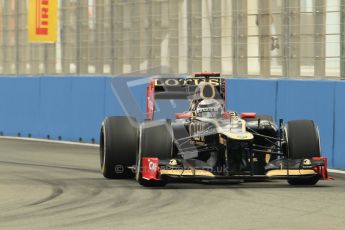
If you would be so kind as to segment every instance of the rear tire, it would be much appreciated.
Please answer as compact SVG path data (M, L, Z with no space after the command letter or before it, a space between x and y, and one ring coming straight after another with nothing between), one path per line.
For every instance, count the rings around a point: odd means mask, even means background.
M320 157L320 142L318 129L314 122L310 120L297 120L295 121L291 121L287 123L286 131L287 141L287 149L288 155L290 159L310 159L314 157ZM292 178L287 181L291 185L315 185L319 181L320 177L319 175L315 175L307 178Z
M161 161L163 160L168 161L172 158L173 150L173 133L171 125L169 121L164 120L155 121L149 122L144 123L141 128L141 134L139 151L137 159L137 167L136 178L139 184L143 186L154 187L161 186L165 186L167 182L164 180L155 181L153 180L146 180L142 178L142 166L141 161L143 157L148 157L157 158Z
M104 121L101 129L100 140L100 151L101 171L104 177L110 179L116 179L133 178L134 174L128 167L135 165L136 156L138 151L138 126L135 118L127 117L107 117Z

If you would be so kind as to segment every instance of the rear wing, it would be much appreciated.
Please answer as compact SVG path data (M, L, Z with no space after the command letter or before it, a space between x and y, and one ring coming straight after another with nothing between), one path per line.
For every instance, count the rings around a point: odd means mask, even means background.
M216 98L226 100L226 94L225 79L220 78L220 73L206 72L208 73L202 72L198 73L194 73L194 77L178 78L155 78L151 79L147 87L146 98L146 111L148 120L152 120L154 116L155 99L166 99L170 100L175 99L182 99L186 100L191 98L194 94L199 85L209 85L213 88L215 92L213 97Z

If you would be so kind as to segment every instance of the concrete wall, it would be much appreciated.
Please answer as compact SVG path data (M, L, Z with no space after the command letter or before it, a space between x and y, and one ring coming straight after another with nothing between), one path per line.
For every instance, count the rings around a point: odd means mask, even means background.
M85 142L98 141L99 128L104 117L110 115L121 115L130 114L136 116L141 122L145 115L145 87L148 79L138 78L118 78L114 79L106 77L0 77L0 132L4 135L15 136L19 135L43 138L59 139L77 141L81 138ZM256 112L260 114L272 114L277 119L282 118L286 121L296 119L313 119L320 127L323 155L329 157L331 166L345 169L345 82L337 81L314 81L280 80L229 79L227 83L227 105L229 109L241 112ZM176 111L182 111L185 104L179 102L173 103L159 104L158 117L172 116ZM119 98L125 98L122 102Z

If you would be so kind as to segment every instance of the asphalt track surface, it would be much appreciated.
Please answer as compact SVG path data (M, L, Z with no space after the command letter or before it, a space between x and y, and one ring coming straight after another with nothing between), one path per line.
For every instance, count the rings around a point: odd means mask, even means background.
M99 161L98 148L85 146L66 145L62 144L0 139L0 229L187 229L272 229L277 230L286 229L323 229L345 229L345 175L333 175L336 180L332 181L320 181L316 187L291 187L285 181L281 181L215 185L199 184L170 184L166 187L153 189L140 187L134 180L108 180L103 178L99 171Z

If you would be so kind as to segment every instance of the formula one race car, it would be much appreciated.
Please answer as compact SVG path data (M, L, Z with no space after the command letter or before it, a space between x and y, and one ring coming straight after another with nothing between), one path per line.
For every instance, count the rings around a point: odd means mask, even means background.
M329 179L327 171L327 159L320 156L320 140L318 127L312 120L298 120L290 121L285 124L281 118L277 125L271 116L252 113L239 113L226 110L226 81L220 77L220 73L196 73L194 77L180 78L161 78L151 79L147 87L146 104L147 119L142 124L138 124L135 118L122 116L108 117L103 121L100 136L100 150L101 170L104 177L112 179L131 178L135 177L139 184L146 186L163 186L170 181L248 181L252 180L283 179L292 185L314 185L321 179ZM176 120L154 120L155 103L159 100L189 100L189 109L185 112L176 114Z

